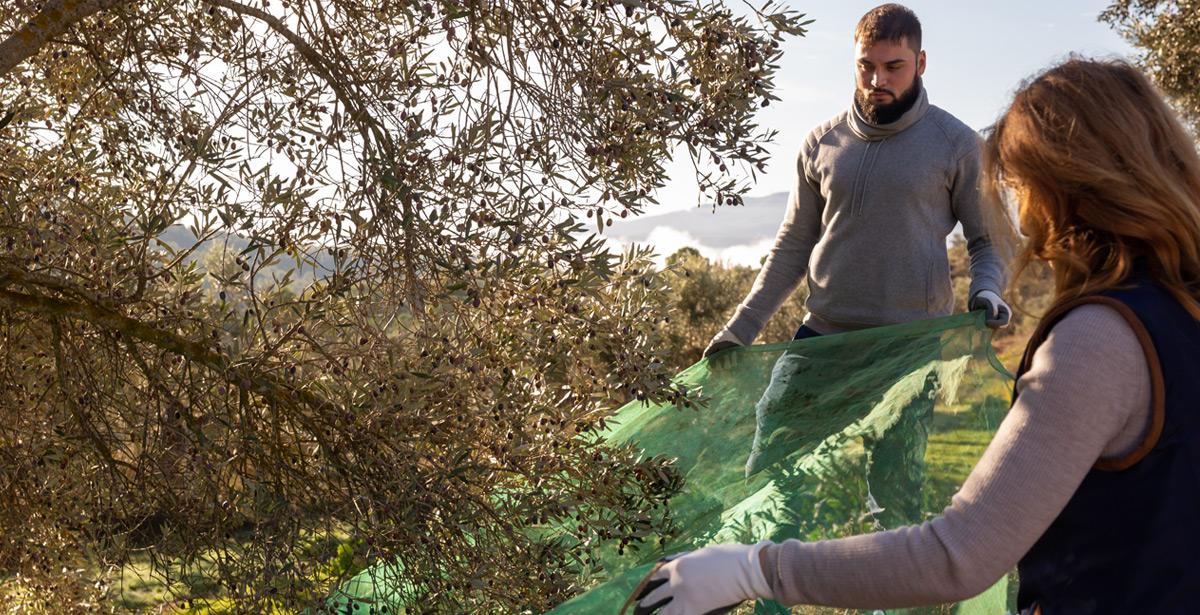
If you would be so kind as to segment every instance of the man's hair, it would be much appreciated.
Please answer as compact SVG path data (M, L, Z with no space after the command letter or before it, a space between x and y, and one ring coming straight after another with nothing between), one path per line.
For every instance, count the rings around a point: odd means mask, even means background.
M921 52L922 36L920 22L915 14L908 8L899 4L889 3L878 6L866 13L859 21L854 34L854 40L867 47L883 40L898 43L904 38L915 53Z

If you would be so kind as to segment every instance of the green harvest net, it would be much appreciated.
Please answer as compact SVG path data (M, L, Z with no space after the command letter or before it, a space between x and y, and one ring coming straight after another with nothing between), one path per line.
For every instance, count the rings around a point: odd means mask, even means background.
M670 456L684 479L682 490L670 500L675 530L658 545L647 543L637 550L601 549L599 572L579 580L589 590L549 612L555 615L613 615L659 557L716 543L796 539L811 541L858 534L920 522L940 513L976 463L1006 411L1011 377L995 357L981 311L937 319L785 343L736 348L691 366L674 378L704 399L699 409L632 402L617 411L604 437L614 443L633 443L650 455ZM1014 600L1007 578L983 594L960 604L889 612L981 614L1006 613ZM345 586L337 604L349 607L352 598L397 604L407 592L371 579L383 578L370 569ZM840 609L798 607L792 611L768 601L753 605L754 613L842 613Z

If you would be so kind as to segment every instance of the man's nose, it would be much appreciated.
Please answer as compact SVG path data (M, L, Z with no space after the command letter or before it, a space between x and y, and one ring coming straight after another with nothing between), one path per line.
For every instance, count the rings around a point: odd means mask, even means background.
M886 77L882 71L877 71L873 73L871 81L872 86L876 88L882 88L886 87L887 83Z

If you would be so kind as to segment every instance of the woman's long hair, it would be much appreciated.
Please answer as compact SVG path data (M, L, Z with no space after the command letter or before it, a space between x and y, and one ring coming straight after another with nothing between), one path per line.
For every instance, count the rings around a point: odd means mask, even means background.
M1005 186L1017 194L1021 230L1028 238L1017 260L1015 279L1035 258L1047 261L1053 269L1056 285L1055 304L1118 287L1138 264L1200 320L1200 159L1194 142L1164 98L1141 72L1121 60L1098 61L1073 58L1036 76L1019 90L1008 110L992 128L985 145L985 165L993 186Z

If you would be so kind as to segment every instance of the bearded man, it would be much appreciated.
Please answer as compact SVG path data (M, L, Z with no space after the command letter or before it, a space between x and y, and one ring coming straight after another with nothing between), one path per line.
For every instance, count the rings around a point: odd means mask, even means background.
M921 78L926 68L926 53L921 48L921 25L912 11L898 4L884 4L863 15L856 29L855 92L851 107L817 127L808 136L798 155L795 185L775 241L750 292L704 352L704 357L731 346L750 344L803 278L808 282L807 316L796 334L797 339L949 315L955 306L945 240L961 221L971 261L970 309L987 309L989 327L1006 326L1012 312L1001 298L1006 266L989 239L987 207L999 207L980 191L981 148L979 135L951 114L929 103Z
M1006 327L1012 311L1001 297L1007 266L989 235L1003 215L999 204L981 189L981 139L976 132L944 110L930 104L921 77L927 67L920 22L912 11L898 4L884 4L870 11L860 19L854 34L856 87L851 107L817 127L808 136L797 157L796 182L774 244L750 292L704 352L704 357L729 347L750 344L802 279L808 278L807 314L794 340L950 315L955 305L946 242L950 233L961 223L970 257L969 309L984 309L989 327ZM873 517L885 528L918 521L921 514L924 455L938 382L932 373L925 388L886 433L864 438L869 463L868 484L879 511ZM776 389L793 385L775 377L756 409L758 428L747 465L748 475L760 468L763 443L807 409L780 406L775 400L790 398ZM783 374L803 369L804 354L787 353L773 372ZM933 338L906 350L936 356L940 350ZM881 374L874 385L884 390L904 374Z

